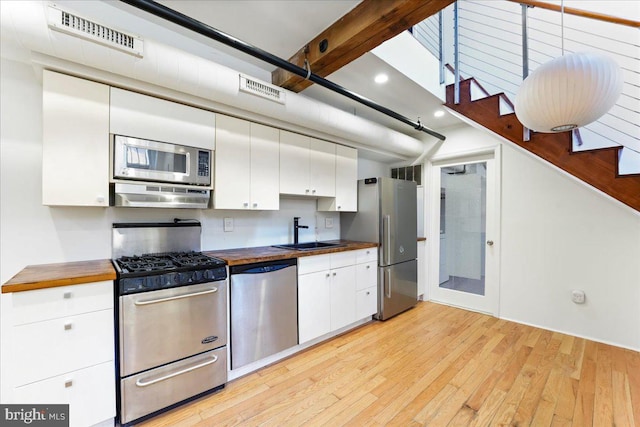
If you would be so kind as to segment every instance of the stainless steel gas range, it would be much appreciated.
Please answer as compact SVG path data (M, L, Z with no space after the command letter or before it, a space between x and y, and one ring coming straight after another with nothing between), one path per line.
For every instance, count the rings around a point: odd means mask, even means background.
M201 227L199 221L176 221L172 223L113 223L113 260L117 273L116 285L118 374L118 411L120 422L126 424L155 413L182 401L212 390L224 387L227 379L227 299L228 279L225 261L199 253Z

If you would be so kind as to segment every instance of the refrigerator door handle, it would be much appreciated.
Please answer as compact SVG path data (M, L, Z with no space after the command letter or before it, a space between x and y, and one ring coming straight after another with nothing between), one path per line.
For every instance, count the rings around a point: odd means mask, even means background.
M390 219L390 215L384 215L383 220L383 231L384 235L383 254L383 261L385 265L390 265L390 254L391 250L390 246L391 242L391 234Z
M391 298L391 271L388 267L385 271L384 288L385 295L387 298Z

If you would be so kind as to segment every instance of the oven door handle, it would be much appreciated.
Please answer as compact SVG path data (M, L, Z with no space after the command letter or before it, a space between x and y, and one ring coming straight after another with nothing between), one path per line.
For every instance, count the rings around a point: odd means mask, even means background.
M194 366L172 373L168 375L144 382L143 379L138 379L136 382L136 386L140 387L144 387L166 380L182 374L188 373L189 372L206 366L215 363L219 358L214 354L212 359Z
M170 301L175 300L203 295L217 292L219 288L213 288L208 290L187 294L180 295L169 297L150 300L140 301L136 301L133 303L137 306L141 306Z

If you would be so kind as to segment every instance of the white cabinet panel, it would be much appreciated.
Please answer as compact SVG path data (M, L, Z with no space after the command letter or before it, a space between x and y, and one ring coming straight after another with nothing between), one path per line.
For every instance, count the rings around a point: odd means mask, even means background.
M374 286L357 291L356 298L356 319L362 319L374 315L377 311L377 286Z
M215 177L214 205L215 209L234 209L277 210L279 206L279 130L244 120L218 114L216 130Z
M115 383L113 362L108 362L84 369L71 372L55 377L20 387L14 388L14 401L19 403L42 404L69 404L70 419L68 424L72 427L84 427L93 425L105 420L115 417Z
M305 274L325 270L329 270L331 267L331 254L324 255L318 255L298 258L298 275Z
M330 285L331 279L328 271L319 271L317 272L300 275L298 281L298 303L299 343L301 344L325 334L331 332L331 323L330 318L331 310Z
M43 132L42 199L44 205L57 206L108 206L109 202L109 86L45 70L43 74Z
M377 248L366 248L368 249L363 249L356 251L356 262L360 264L360 263L364 263L372 261L377 261Z
M250 122L219 114L217 118L216 129L215 176L214 207L218 209L246 209L250 207L251 166L250 161L251 152L250 129Z
M336 144L285 131L280 131L280 193L284 194L301 195L316 197L335 197Z
M113 308L113 281L103 281L84 285L68 286L13 293L13 324L18 325L85 313Z
M357 150L352 148L340 145L336 145L335 184L335 197L325 198L318 199L318 210L323 211L357 211Z
M339 268L356 264L356 251L344 251L342 252L336 252L330 254L331 258L331 269Z
M309 154L309 185L312 196L325 197L335 197L336 151L336 144L312 138L310 138Z
M279 210L279 173L280 169L279 156L279 140L280 130L255 123L251 123L251 208L262 210Z
M356 321L356 269L354 265L331 270L331 313L330 317L331 321L331 330L336 330Z
M370 261L369 263L356 264L356 272L357 290L360 290L374 286L377 284L377 261Z
M280 181L279 186L281 194L310 195L309 180L309 137L286 131L280 131Z
M16 326L13 331L14 341L12 350L16 368L14 375L16 387L22 385L82 368L112 360L114 356L114 348L113 335L114 327L113 310L103 310L90 313Z
M212 112L117 88L111 87L110 132L116 134L184 145L213 150L215 146L215 127L216 115Z

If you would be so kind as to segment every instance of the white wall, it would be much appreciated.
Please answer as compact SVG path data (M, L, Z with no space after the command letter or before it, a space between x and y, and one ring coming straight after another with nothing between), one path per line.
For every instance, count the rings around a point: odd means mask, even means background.
M113 222L136 221L170 221L175 217L199 219L203 223L202 249L215 249L258 246L292 242L292 225L294 216L301 216L301 224L311 226L308 230L300 229L300 241L339 239L339 213L316 212L316 200L282 198L280 211L262 212L168 209L46 207L41 205L42 107L42 85L33 68L23 63L2 59L0 78L1 111L0 136L0 283L4 283L27 265L82 260L111 258L111 227ZM223 232L223 217L233 217L234 232ZM333 229L324 229L325 217L333 217ZM69 191L73 191L73 183L69 183Z
M502 149L501 242L496 242L501 248L499 317L633 349L640 350L640 240L640 214L600 193L511 144L504 143ZM447 139L436 155L463 153L472 149L502 144L501 140L486 132L469 127L447 131ZM586 303L578 306L572 302L570 293L572 289L580 289L586 292Z
M389 164L379 162L371 159L359 158L358 161L358 179L363 179L373 177L385 177L390 176L390 168Z

